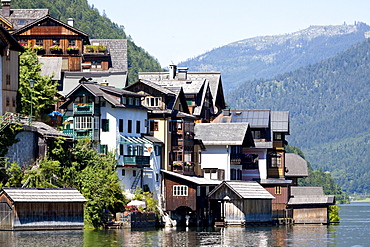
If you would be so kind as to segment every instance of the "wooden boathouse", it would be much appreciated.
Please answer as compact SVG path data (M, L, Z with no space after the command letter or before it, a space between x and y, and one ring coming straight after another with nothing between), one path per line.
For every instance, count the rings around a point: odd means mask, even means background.
M245 225L255 223L272 222L272 200L274 197L258 183L253 181L223 181L222 183L211 191L208 196L209 200L210 216L214 219L215 225Z
M77 189L61 189L39 188L4 188L0 190L0 230L43 230L66 229L82 229L84 225L84 203L87 201Z

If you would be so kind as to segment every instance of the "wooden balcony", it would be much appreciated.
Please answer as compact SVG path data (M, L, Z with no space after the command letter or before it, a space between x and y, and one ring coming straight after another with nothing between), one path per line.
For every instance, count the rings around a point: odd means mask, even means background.
M140 167L149 167L150 165L150 157L148 156L131 156L125 155L123 161L124 161L124 165Z
M73 114L93 114L94 112L94 104L92 103L74 103L73 106Z
M92 141L95 141L99 140L99 135L98 131L100 130L86 129L63 129L63 133L71 137L75 140L79 140L88 139Z
M188 175L190 176L195 175L195 166L193 162L186 162L174 161L172 165L172 171L183 175Z

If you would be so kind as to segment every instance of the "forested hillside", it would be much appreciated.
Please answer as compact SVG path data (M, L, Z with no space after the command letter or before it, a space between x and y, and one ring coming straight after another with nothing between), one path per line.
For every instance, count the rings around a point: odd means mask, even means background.
M370 193L370 116L369 112L370 106L370 40L367 39L332 58L294 71L277 76L270 80L257 80L246 82L227 96L227 101L231 108L242 109L260 109L285 110L290 111L291 125L291 135L288 139L290 144L301 148L314 168L322 167L326 171L330 171L347 193Z
M323 26L312 26L303 30L289 34L281 35L256 37L239 41L214 49L209 52L188 60L178 65L188 67L192 71L220 71L222 74L224 89L227 93L245 81L264 78L267 79L282 73L288 72L310 64L316 63L334 56L355 44L364 40L370 30L370 26L360 22L355 25Z
M147 52L143 48L136 46L134 42L130 40L129 36L124 31L124 27L112 22L104 13L100 15L98 10L92 6L89 6L87 0L52 0L54 1L46 0L11 0L11 8L17 8L30 9L34 8L43 9L49 9L50 15L63 21L66 22L68 18L73 18L75 22L74 26L79 29L89 34L89 38L100 39L98 38L113 39L124 39L129 38L128 43L128 58L129 78L129 82L132 83L136 81L138 77L137 74L142 71L161 71L163 70L157 60L155 59Z

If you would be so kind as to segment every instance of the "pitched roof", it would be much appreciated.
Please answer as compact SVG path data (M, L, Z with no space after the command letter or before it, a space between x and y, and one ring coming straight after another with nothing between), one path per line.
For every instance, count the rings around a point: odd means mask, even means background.
M208 197L212 198L212 196L213 195L224 186L228 187L231 190L240 198L243 199L275 199L275 197L273 196L257 182L253 181L223 181L222 183L215 188L209 193ZM223 198L213 198L214 199L225 199Z
M76 189L62 189L40 188L3 188L0 194L6 194L10 200L16 203L19 202L85 202L87 201L80 192Z
M109 68L109 71L116 72L128 71L128 67L127 46L127 40L125 39L90 39L90 43L92 44L97 43L106 46L109 52L112 64L112 67Z
M327 204L327 205L336 203L335 202L335 196L331 195L324 195L323 188L321 187L304 187L292 186L291 189L291 197L289 200L288 205L317 204Z
M7 19L10 23L11 21L14 30L20 29L21 28L35 21L36 20L48 15L49 11L48 9L11 9L10 12L10 16L6 17L2 15L1 16L2 19Z
M24 50L24 49L16 40L7 30L0 25L0 34L1 32L0 41L0 47L5 46L10 46L8 47L12 50L23 52Z
M271 128L273 132L281 132L289 134L289 112L287 111L271 111Z
M38 60L41 65L41 71L40 75L43 76L49 76L47 77L53 76L52 80L60 80L61 78L62 61L62 57L38 57Z
M100 71L91 71L89 72L64 72L63 81L63 88L59 93L64 96L67 94L77 86L82 78L88 79L91 78L95 82L100 83L106 83L117 88L123 88L126 83L127 79L127 72L122 72Z
M247 122L249 123L251 128L269 128L270 124L270 110L230 110L230 116L224 116L222 120L222 122L226 122L228 117L229 118L229 122L235 123L242 122Z
M67 135L62 133L63 132L59 131L45 123L37 121L33 121L32 124L32 126L37 128L37 132L43 136L46 137L62 137L69 138L71 137Z
M175 90L170 89L155 83L147 80L141 79L139 79L139 81L128 86L124 89L130 90L134 85L141 83L162 93L168 95L176 95L178 91L178 88L175 88Z
M286 153L285 156L285 166L287 170L285 174L286 177L307 177L308 175L307 161L300 156L300 155L293 153Z
M196 139L202 139L204 145L248 145L255 146L253 141L248 123L196 123L194 129Z
M217 180L213 180L200 177L191 176L183 175L171 171L161 170L162 173L177 177L193 183L195 184L202 185L217 185L221 183L223 181Z

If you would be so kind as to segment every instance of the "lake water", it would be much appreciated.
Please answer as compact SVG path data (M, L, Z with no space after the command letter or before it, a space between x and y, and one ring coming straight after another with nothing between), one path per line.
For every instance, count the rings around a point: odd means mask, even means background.
M268 227L245 227L209 228L174 228L135 230L121 229L123 230L94 230L72 231L34 231L16 232L0 231L0 246L44 246L134 246L174 246L178 247L207 246L256 246L260 247L277 246L353 246L357 247L364 246L370 246L370 203L354 203L347 205L340 205L340 211L341 223L337 225L324 226L322 225L303 225Z

